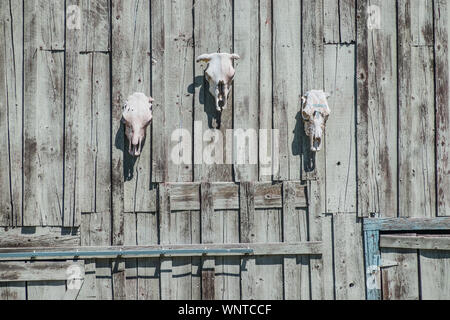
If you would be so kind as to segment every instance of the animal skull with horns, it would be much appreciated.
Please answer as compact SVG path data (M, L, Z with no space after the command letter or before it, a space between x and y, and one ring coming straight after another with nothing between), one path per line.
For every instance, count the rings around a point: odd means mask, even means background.
M233 60L240 59L239 55L226 53L214 53L210 54L202 54L197 58L197 62L207 62L208 65L205 71L205 76L209 84L209 91L215 98L216 109L220 112L227 107L227 100L235 73L235 70L233 66Z
M305 132L310 139L311 151L316 152L321 150L324 132L326 123L331 112L326 99L331 95L321 90L310 90L302 98L302 117L304 122Z
M125 125L125 133L129 141L129 148L128 152L133 156L139 156L146 136L146 129L152 119L152 102L154 101L152 97L147 97L145 94L137 92L130 95L123 106L122 121Z

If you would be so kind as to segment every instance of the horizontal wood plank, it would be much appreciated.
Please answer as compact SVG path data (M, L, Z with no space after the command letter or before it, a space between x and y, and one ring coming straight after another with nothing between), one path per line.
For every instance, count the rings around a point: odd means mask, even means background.
M441 230L450 229L450 217L439 217L437 218L428 218L424 219L414 218L397 218L375 219L366 219L364 222L364 227L365 231L392 231L425 230Z
M0 282L34 281L59 280L66 280L70 278L72 279L74 275L78 279L84 278L84 262L82 261L76 262L69 261L65 262L0 262Z
M200 198L199 183L174 183L170 185L170 205L172 211L189 210L200 210ZM214 210L239 210L239 185L234 183L212 183L211 187L214 200ZM261 209L264 208L282 208L282 184L278 183L274 184L270 182L255 182L255 208ZM295 194L295 201L294 203L296 207L307 207L306 187L299 182L293 182L293 186Z
M73 247L80 244L80 234L78 229L54 227L25 227L23 228L0 228L0 248L17 247Z
M434 250L450 250L450 234L448 237L430 236L413 236L391 235L382 235L380 238L380 247L385 248L400 248L411 249Z

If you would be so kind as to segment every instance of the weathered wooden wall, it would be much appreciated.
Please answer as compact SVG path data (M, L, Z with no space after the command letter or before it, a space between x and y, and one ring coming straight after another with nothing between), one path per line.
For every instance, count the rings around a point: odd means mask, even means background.
M365 299L365 280L362 219L369 217L425 217L450 216L449 36L450 6L448 0L134 0L8 0L0 1L0 247L18 246L131 245L211 243L324 241L325 255L258 257L247 260L245 272L241 271L243 258L150 258L119 260L84 260L87 284L78 298L152 299L185 298ZM173 130L184 129L190 133L193 159L212 143L199 137L208 128L217 128L224 136L223 150L234 144L226 129L278 129L280 155L275 176L265 175L266 163L213 165L198 163L176 166L171 160ZM434 292L433 284L449 280L448 252L388 248L387 259L421 266L412 273L399 267L387 271L385 278L401 280L387 282L385 297L406 298L450 297L447 285ZM216 52L237 52L241 58L235 62L236 74L230 99L218 126L211 96L205 88L204 65L194 62L198 54ZM141 156L137 160L128 154L121 120L121 108L127 96L138 90L154 97L154 115ZM329 102L332 113L326 129L325 149L313 158L307 147L300 110L300 96L309 89L323 89L331 93ZM64 293L65 282L58 281L0 283L0 299L54 297ZM307 205L289 206L294 180L308 185ZM277 205L258 207L259 192L276 196ZM368 25L370 6L379 7L380 25ZM188 183L178 199L167 183ZM222 192L229 192L224 205L214 208ZM229 182L228 191L215 187L223 182ZM257 136L260 153L265 140ZM78 17L80 29L71 27ZM403 274L410 278L407 291Z

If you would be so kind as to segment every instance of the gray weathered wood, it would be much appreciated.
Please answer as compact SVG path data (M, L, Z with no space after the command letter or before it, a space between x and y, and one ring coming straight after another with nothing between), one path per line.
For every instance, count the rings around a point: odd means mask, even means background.
M335 0L323 0L323 5L324 27L324 42L327 44L336 44L340 42L340 28L339 23L340 25L339 6L339 1Z
M192 144L193 99L194 91L192 84L194 55L192 2L181 0L169 2L162 0L151 1L152 41L152 57L156 62L152 69L152 93L155 100L153 108L152 145L153 166L152 181L156 182L167 181L173 182L182 181L193 181L192 155L188 157L188 163L181 162L183 157L173 151L179 142L178 137L181 135L175 135L175 142L173 136L177 130L184 130L188 135L181 136L185 144L191 148ZM184 155L190 150L183 150Z
M24 3L24 98L24 201L23 224L27 226L62 226L63 206L63 172L64 76L64 44L64 4L60 1L34 1Z
M152 211L149 207L151 201L146 201L155 195L151 185L151 132L149 125L146 130L146 140L142 148L141 155L137 158L131 156L128 152L128 141L124 134L124 126L121 122L122 112L122 107L129 95L135 92L141 92L149 96L151 87L150 77L151 71L150 34L150 1L114 1L112 7L112 97L113 101L112 108L112 185L113 189L112 197L114 220L114 242L118 244L123 241L123 212L147 212Z
M27 300L61 300L66 292L66 285L65 281L58 280L60 281L35 281L27 283Z
M80 234L77 229L54 227L35 227L31 228L0 228L0 248L7 248L18 247L22 248L27 247L72 247L80 245Z
M159 278L160 274L159 270L160 260L156 258L137 259L137 299L148 300L157 300L160 298L159 293ZM158 243L158 234L157 213L136 213L136 233L137 245L150 245Z
M300 114L301 78L302 67L301 54L301 31L301 5L300 1L290 0L281 2L273 2L273 94L273 129L279 129L279 143L278 164L274 169L273 180L281 181L284 180L297 180L300 178L301 166L301 140L304 133ZM302 68L307 68L304 64Z
M207 87L207 82L203 77L206 64L196 63L194 69L194 81L193 86L195 87L194 118L203 129L194 131L194 155L199 156L200 160L195 162L194 171L194 181L232 181L232 164L225 164L226 149L231 150L232 142L230 138L226 139L226 129L232 128L233 108L233 93L230 92L227 108L220 114L220 120L219 122L214 100ZM232 0L199 0L195 1L194 12L194 20L195 58L204 53L225 52L229 53L233 50L232 41L233 32L232 20L233 22ZM216 156L222 164L205 164L201 159L203 152L210 154L210 147L216 150ZM203 142L203 135L207 130L215 136L222 135L223 141L215 145L216 140L210 138ZM219 156L222 151L223 157ZM220 121L220 129L218 127Z
M398 265L382 268L382 296L383 300L419 300L419 285L417 253L417 250L399 249L391 249L381 248L381 256L383 262L385 260Z
M111 211L111 172L110 168L111 140L110 120L111 116L110 105L110 92L109 55L102 53L79 54L79 73L83 81L76 80L79 85L77 98L82 101L75 101L78 127L77 158L77 179L74 184L77 188L75 192L77 192L78 210L83 213Z
M420 268L421 272L420 276L421 282L420 286L421 290L421 298L424 300L446 300L450 299L450 282L447 280L450 279L450 251L425 251L419 250L420 260Z
M272 128L273 111L272 96L272 68L267 67L272 64L272 56L273 52L272 47L272 29L273 25L272 16L272 0L259 0L259 66L259 126L260 130L271 130ZM259 181L272 181L273 164L274 158L272 153L273 147L272 131L267 131L267 136L266 140L259 136ZM263 155L264 149L268 152ZM264 148L264 142L266 144ZM269 159L271 161L265 161Z
M82 240L82 244L86 246L111 245L111 217L109 212L104 212L102 213L98 213L84 214L82 217L83 221ZM110 259L95 259L97 260L87 261L89 265L95 263L95 276L86 277L83 288L88 289L83 295L84 299L90 299L93 295L97 299L112 300L112 286L111 263ZM94 267L92 266L86 266L86 269Z
M10 282L8 283L4 282L0 282L0 300L26 300L26 283L24 282Z
M331 95L328 101L331 111L331 115L326 127L326 186L327 212L337 213L346 212L356 212L356 194L357 190L356 185L356 156L355 133L355 83L353 80L355 76L354 64L355 58L355 45L349 45L339 46L333 45L326 45L324 49L324 59L325 91Z
M0 263L0 281L3 282L37 281L50 280L67 280L70 274L68 271L70 267L76 267L80 272L80 279L84 278L84 262L75 262L67 261L65 262L4 262Z
M293 300L310 299L309 261L309 257L301 256L285 256L284 259L284 299ZM293 242L306 241L308 233L307 214L307 210L297 210L295 206L295 192L292 182L283 182L283 194L284 198L283 209L283 241L286 243Z
M2 151L0 157L1 166L0 171L0 184L3 190L0 194L0 226L16 226L22 224L22 131L23 105L22 101L23 83L22 73L23 69L23 3L19 1L3 1L0 5L0 26L1 30L0 41L2 48L0 55L0 147Z
M255 227L256 212L255 211L254 196L255 188L253 182L245 182L240 184L240 242L251 243L256 242ZM241 264L241 275L240 279L241 283L241 299L246 300L254 299L256 292L256 285L255 287L256 276L255 272L256 267L255 263L256 259L253 257L243 257Z
M181 183L170 183L171 210L179 211L188 210L200 210L200 197L199 188L200 184L196 183L189 184ZM239 186L234 183L227 183L220 182L216 183L212 183L211 186L214 198L214 210L236 210L240 208L239 197ZM256 208L282 208L282 184L273 184L269 182L257 182L254 184L255 190L254 198ZM293 186L295 194L294 203L294 207L307 207L306 191L306 187L299 182L293 180Z
M401 248L410 249L433 250L446 250L450 251L450 240L448 237L428 236L405 236L385 235L380 236L380 247L385 248Z
M340 43L354 43L356 39L356 22L355 18L356 0L339 0L340 20Z
M322 1L308 1L303 3L302 8L303 23L302 26L302 68L301 72L302 80L301 95L305 94L307 91L315 89L324 89L324 46L323 42L324 34L323 5ZM309 140L304 133L304 127L299 104L296 117L297 117L299 134L304 138L300 139L303 157L302 178L310 180L313 179L323 179L317 190L325 194L325 168L326 140L322 152L316 153L310 152L310 144Z
M213 196L210 183L201 183L201 242L206 244L209 243L213 243L216 238L216 233L215 222L216 222L214 209ZM202 262L202 279L201 283L202 293L202 300L213 300L215 297L215 259L211 258L205 258Z
M109 48L109 2L104 0L99 1L93 4L85 0L72 0L67 2L66 20L67 24L66 30L65 73L65 163L64 172L64 217L63 222L65 226L80 225L81 212L89 212L110 211L110 187L111 183L110 178L111 131L110 124L111 115L110 98L110 61L108 52Z
M81 2L81 28L80 32L83 38L80 44L80 48L82 52L97 52L101 51L104 52L110 50L110 0L99 0L94 2L87 0L77 0Z
M365 283L364 260L361 226L361 221L357 218L355 213L349 213L345 214L337 214L333 215L334 260L335 286L336 300L365 300Z
M235 181L251 181L258 180L258 163L250 160L258 160L258 133L259 77L260 64L259 59L259 31L260 26L259 19L259 1L255 0L241 1L234 2L234 30L233 34L234 38L234 50L239 54L240 59L236 61L235 66L237 71L234 81L234 88L233 92L234 96L233 122L234 136L233 150L234 172ZM248 129L248 139L242 134ZM245 164L240 162L244 159L239 159L243 154L245 158ZM237 131L240 129L245 131Z
M448 1L442 0L434 1L435 51L435 71L436 93L436 136L437 186L437 216L450 216L450 198L448 190L450 189L449 161L450 155L450 110L449 92L450 90L449 71L450 51L447 46L450 40L449 24L450 18L450 10Z
M440 217L436 218L397 218L375 219L368 219L364 221L364 229L368 231L371 230L394 231L400 231L423 230L445 230L450 229L450 217Z
M435 156L434 151L435 147L434 120L434 87L433 48L426 46L431 44L426 40L433 39L432 14L432 5L431 1L404 0L399 2L398 28L399 56L399 97L398 101L399 107L399 138L399 152L398 156L399 166L399 216L430 217L435 215Z
M357 131L358 187L358 215L367 216L371 213L378 213L385 217L396 216L397 206L397 107L397 74L396 4L392 1L364 1L358 1L357 19L358 27L358 42L357 65L358 87ZM368 31L368 13L369 5L376 6L380 9L380 26L372 26Z

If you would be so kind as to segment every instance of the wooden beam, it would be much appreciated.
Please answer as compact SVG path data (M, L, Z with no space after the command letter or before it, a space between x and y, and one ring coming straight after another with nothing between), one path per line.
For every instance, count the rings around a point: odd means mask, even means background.
M380 248L400 248L411 249L434 250L450 250L450 237L426 236L413 236L391 235L382 235L380 238Z
M0 248L27 247L74 247L80 245L80 233L78 229L55 227L24 227L22 228L0 228Z
M424 219L414 218L397 218L375 219L364 219L364 230L369 231L379 230L380 231L406 231L411 230L450 230L450 217L439 217L435 218L428 218Z
M68 262L0 262L0 281L3 282L37 281L56 280L68 280L73 273L69 272L74 268L77 268L72 270L78 270L76 277L80 279L84 278L84 261L72 262L66 261Z

